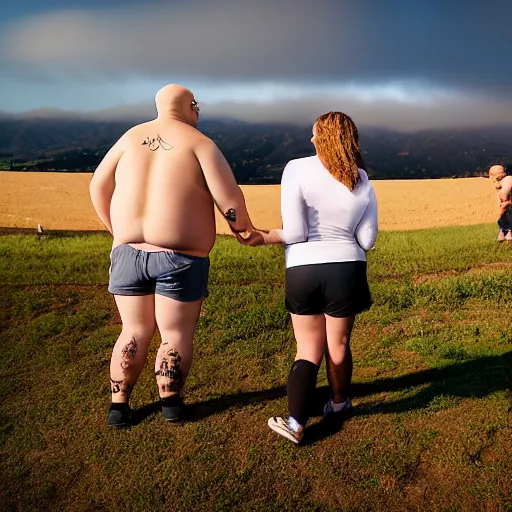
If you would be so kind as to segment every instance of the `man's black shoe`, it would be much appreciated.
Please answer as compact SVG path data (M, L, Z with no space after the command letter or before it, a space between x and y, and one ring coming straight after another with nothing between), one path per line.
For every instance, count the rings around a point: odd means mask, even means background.
M107 424L112 427L123 428L129 427L131 423L132 410L127 403L111 403L108 415Z
M182 399L180 395L173 395L175 396L167 397L162 399L162 414L165 420L171 422L180 420L182 416L183 412L184 404Z

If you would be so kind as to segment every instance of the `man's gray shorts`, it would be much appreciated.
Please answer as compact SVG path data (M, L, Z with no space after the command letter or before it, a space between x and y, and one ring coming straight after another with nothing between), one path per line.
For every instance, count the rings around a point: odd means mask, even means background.
M134 296L149 295L154 293L184 302L194 301L209 295L207 287L210 263L208 257L198 257L176 252L164 251L150 252L136 249L125 243L114 248L111 253L110 277L108 290L111 294Z

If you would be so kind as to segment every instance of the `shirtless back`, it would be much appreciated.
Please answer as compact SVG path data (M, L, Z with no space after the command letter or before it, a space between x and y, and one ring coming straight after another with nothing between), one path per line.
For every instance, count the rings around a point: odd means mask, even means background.
M181 86L171 85L162 89L156 96L158 119L138 125L126 132L107 154L95 173L91 185L91 196L98 215L114 237L113 246L128 244L143 250L174 250L197 256L207 256L213 246L215 238L214 200L224 215L230 210L235 210L236 222L228 222L234 231L245 231L251 227L246 210L243 196L223 155L211 140L196 129L198 118L198 106L191 92Z
M138 126L126 133L121 142L123 152L116 169L116 185L111 204L111 220L115 246L122 244L145 244L137 247L149 251L151 247L171 249L198 256L207 256L215 242L215 229L214 204L194 149L205 141L206 137L192 127L178 121L164 123L156 120Z

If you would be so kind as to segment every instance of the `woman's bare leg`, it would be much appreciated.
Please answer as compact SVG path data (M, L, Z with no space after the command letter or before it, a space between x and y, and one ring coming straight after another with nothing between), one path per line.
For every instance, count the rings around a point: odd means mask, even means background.
M326 359L328 380L333 392L333 403L344 403L349 397L349 389L351 381L353 365L350 347L350 339L355 317L336 318L325 314L327 341Z
M324 314L314 315L299 315L291 314L292 323L297 346L297 352L295 360L303 359L318 365L320 364L325 350L327 341L326 332L326 323Z

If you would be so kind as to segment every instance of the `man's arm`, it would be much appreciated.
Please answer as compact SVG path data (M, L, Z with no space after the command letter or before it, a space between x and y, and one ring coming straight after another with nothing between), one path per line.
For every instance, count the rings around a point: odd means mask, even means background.
M124 151L121 138L107 153L95 171L89 189L93 206L98 216L107 229L112 234L112 227L110 217L110 205L115 186L115 171L118 163Z
M501 187L498 191L499 215L503 215L507 210L510 204L512 204L510 200L512 189L512 176L507 176L501 180Z
M507 176L501 180L501 187L498 192L499 201L504 202L510 199L511 194L512 190L512 176Z
M212 140L206 139L199 143L195 150L195 154L199 162L208 187L216 205L227 221L231 230L235 233L254 230L246 208L245 199L241 190L237 184L232 171L228 163L221 152Z
M508 200L509 201L500 202L499 209L499 213L500 217L505 214L508 208L512 203L512 201Z

